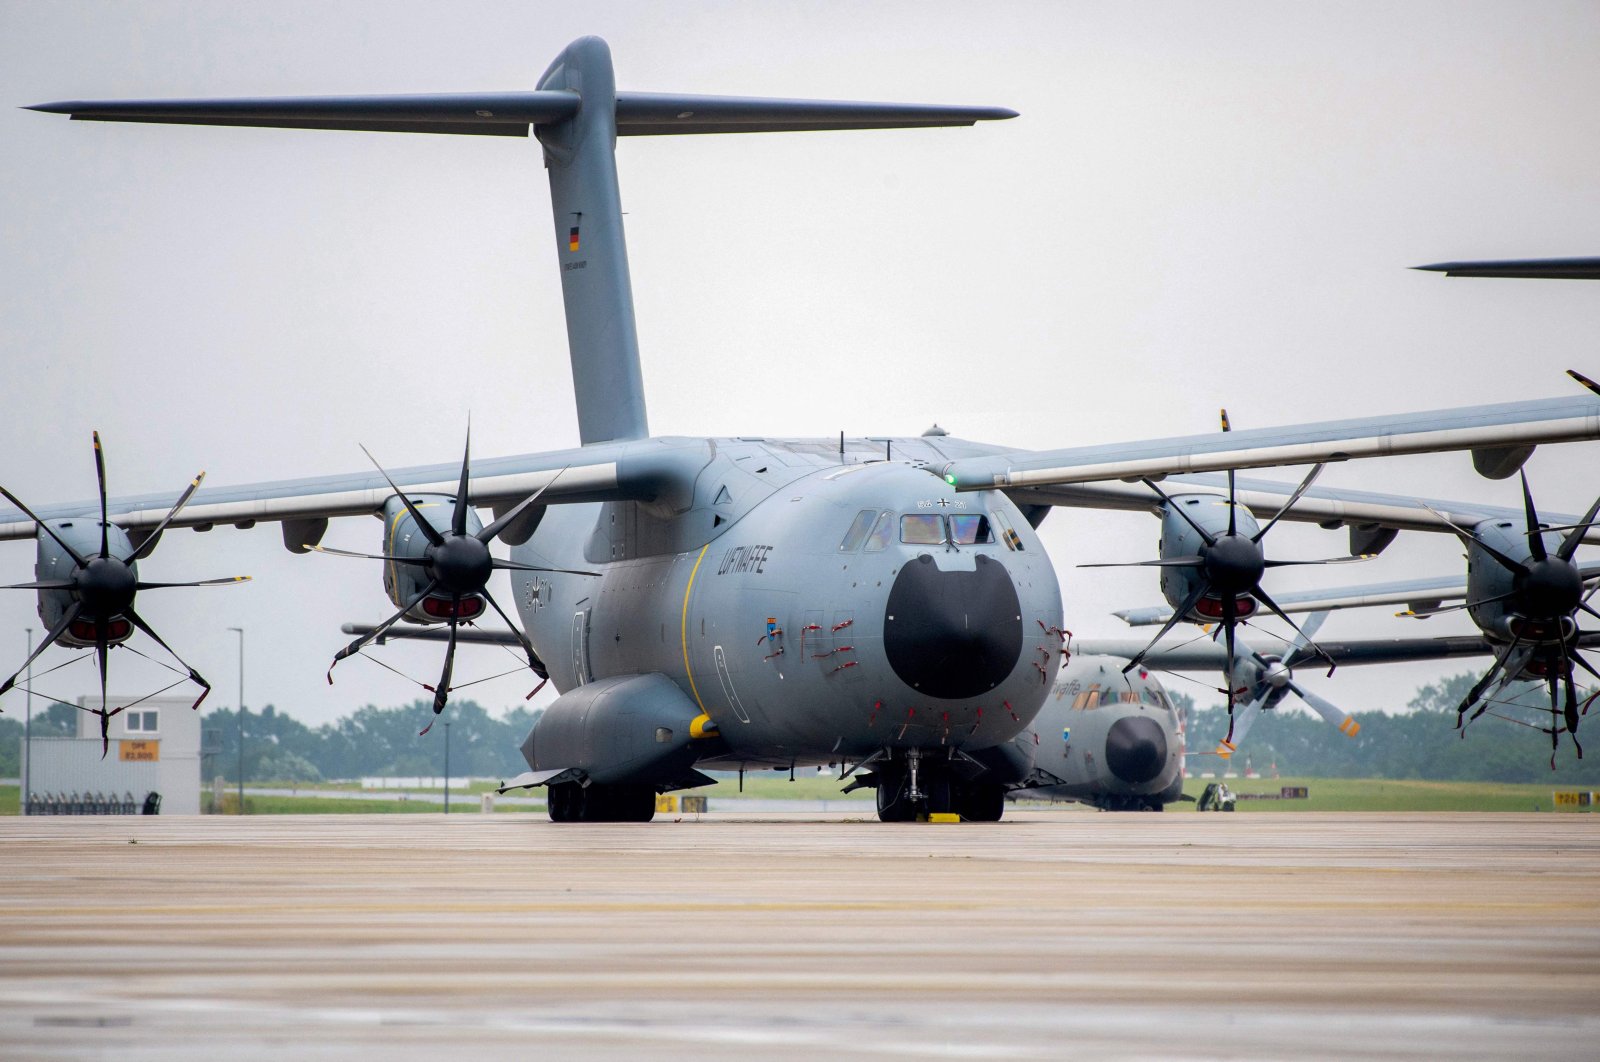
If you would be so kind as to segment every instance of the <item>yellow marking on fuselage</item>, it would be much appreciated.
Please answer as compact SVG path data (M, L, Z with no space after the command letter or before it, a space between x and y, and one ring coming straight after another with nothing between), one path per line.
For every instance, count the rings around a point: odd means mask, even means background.
M703 713L707 711L700 697L690 669L689 654L687 642L687 617L691 592L697 571L709 547L708 542L702 549L691 571L686 587L683 603L680 629L685 670L695 701Z

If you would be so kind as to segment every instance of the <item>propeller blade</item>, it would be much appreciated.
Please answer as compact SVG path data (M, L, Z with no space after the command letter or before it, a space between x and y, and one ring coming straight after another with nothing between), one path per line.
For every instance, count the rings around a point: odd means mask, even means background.
M1231 425L1226 408L1224 407L1219 410L1220 415L1221 431L1226 433L1231 431Z
M1578 651L1574 649L1568 651L1568 658L1598 680L1600 680L1600 671L1596 671Z
M74 561L79 568L87 567L88 560L69 545L51 528L14 495L3 487L0 487L0 496L4 496L9 502L33 521L37 527L50 536Z
M1256 720L1261 714L1266 698L1265 694L1250 701L1236 713L1229 737L1219 742L1215 753L1222 759L1230 759L1233 753L1244 740Z
M25 672L30 664L47 648L55 642L71 623L76 620L82 608L82 603L74 601L67 607L58 623L51 629L18 669L0 685L0 696L14 687L17 678Z
M1258 586L1253 592L1253 596L1293 629L1297 635L1304 637L1304 633L1301 627L1292 620L1277 604L1269 595ZM1307 638L1306 647L1315 655L1327 661L1330 666L1328 674L1331 675L1337 666L1336 662L1314 642Z
M1513 637L1512 641L1497 655L1490 668L1470 690L1457 707L1458 716L1457 729L1462 728L1466 712L1485 692L1499 671L1505 667L1512 653L1517 649L1520 639Z
M159 645L188 672L188 678L202 688L202 693L190 708L196 710L211 690L211 685L190 665L181 657L130 607L124 611L124 616L139 630L149 637Z
M0 586L0 589L23 589L46 590L57 590L72 589L76 584L71 581L48 580Z
M519 628L497 602L486 588L481 594L507 625L525 651L528 658L529 669L545 678L545 670L525 632Z
M410 557L382 554L371 554L352 551L318 545L310 547L311 551L332 555L361 559L381 560L385 562L410 564L422 566L428 563L425 558Z
M1289 644L1282 660L1284 666L1292 668L1301 656L1312 643L1315 635L1332 612L1323 610L1310 614Z
M1291 566L1319 565L1364 562L1374 559L1378 554L1360 554L1352 556L1348 555L1314 560L1270 560L1264 561L1264 567L1269 568Z
M102 446L98 431L93 431L93 445L97 476L101 518L100 528L101 536L101 543L99 555L102 559L110 557L109 548L106 473Z
M1253 537L1252 541L1259 543L1266 534L1289 510L1304 494L1308 490L1325 466L1324 464L1315 464L1299 485L1284 504L1265 526Z
M1584 387L1597 394L1600 394L1600 384L1599 384L1574 370L1568 369L1566 374Z
M536 572L552 572L593 577L600 577L601 573L587 571L562 569L523 564L518 562L497 559L492 562L492 567L496 569Z
M466 519L469 506L468 500L470 452L470 420L469 420L459 485L452 514L451 529L454 535L460 536L466 534Z
M1156 485L1155 481L1149 478L1142 478L1142 482L1160 497L1168 509L1175 512L1190 525L1208 546L1213 546L1216 542L1216 537L1198 525L1184 510Z
M1304 702L1321 716L1324 720L1333 725L1348 737L1355 737L1360 731L1360 724L1342 710L1325 699L1291 680L1288 687Z
M1579 524L1568 527L1558 528L1552 530L1565 530L1569 532L1559 547L1557 555L1563 560L1570 561L1581 543L1586 531L1595 524L1596 516L1600 516L1600 498L1597 498Z
M1575 685L1573 679L1571 661L1567 659L1563 650L1563 658L1562 677L1565 695L1563 707L1563 720L1569 734L1575 735L1579 722L1578 706Z
M1525 472L1519 470L1519 474L1525 506L1525 514L1527 525L1527 537L1533 559L1537 562L1546 560L1548 556L1534 503Z
M1434 616L1477 607L1487 604L1509 599L1516 596L1516 591L1455 605L1421 610L1410 610L1395 614L1400 617L1429 618Z
M1139 664L1154 647L1179 621L1183 619L1210 587L1209 581L1201 581L1179 608L1175 610L1153 639L1121 669L1125 675Z
M1223 624L1227 652L1225 674L1227 685L1227 706L1229 717L1229 727L1227 741L1232 742L1236 723L1234 714L1236 695L1236 684L1235 673L1236 651L1237 599L1229 593L1222 598Z
M554 475L549 481L528 497L480 531L477 536L480 541L486 544L496 538L505 528L543 495L570 466L565 466Z
M431 545L440 546L444 540L437 530L427 521L405 493L404 494L364 445L360 447L371 462L401 501Z
M167 514L128 560L130 564L147 558L154 550L161 534L186 505L203 482L206 474L203 469L194 478Z
M107 756L109 744L108 729L109 720L108 707L108 631L106 622L102 619L97 619L94 624L95 644L94 649L100 682L102 703L98 714L100 715L103 747L102 760ZM96 450L98 455L98 438L96 434Z
M413 607L436 588L438 584L437 580L433 580L420 592L412 598L393 615L358 638L336 654L327 674L328 682L332 685L331 671L339 662L358 652L368 644L380 636L401 619Z
M251 576L235 576L185 582L137 582L136 590L197 587L219 585L231 585L252 580Z
M1203 567L1205 559L1196 555L1176 558L1168 558L1138 562L1112 562L1081 564L1077 565L1078 568L1101 568L1135 566L1177 567L1186 568L1194 568Z
M1462 528L1436 509L1419 499L1418 504L1431 513L1463 537L1476 544L1508 570L1518 574L1526 574L1528 570L1521 562L1513 559L1486 544L1473 533Z
M449 621L449 638L441 677L437 687L424 687L434 693L433 713L435 717L418 735L425 736L444 708L451 690L450 683L453 667L453 659L457 642L457 618L452 615ZM458 595L452 595L452 602L458 604L460 599Z
M1229 520L1227 533L1230 537L1236 534L1236 521L1237 509L1235 483L1235 470L1230 467L1227 472Z

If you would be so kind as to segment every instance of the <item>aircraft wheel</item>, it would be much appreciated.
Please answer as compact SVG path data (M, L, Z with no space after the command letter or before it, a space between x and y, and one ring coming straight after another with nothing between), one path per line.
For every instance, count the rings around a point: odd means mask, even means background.
M612 797L613 811L613 821L634 822L649 822L654 818L656 793L652 785L618 785L613 788Z
M576 782L566 782L553 785L547 787L547 808L550 820L554 822L565 822L578 821L581 815L583 796L583 788Z
M906 795L906 783L904 778L882 778L876 790L878 818L884 822L899 822L912 821L915 816L915 808Z
M1003 817L1006 787L998 784L988 783L974 783L960 787L957 795L956 810L965 820L979 822L997 822Z

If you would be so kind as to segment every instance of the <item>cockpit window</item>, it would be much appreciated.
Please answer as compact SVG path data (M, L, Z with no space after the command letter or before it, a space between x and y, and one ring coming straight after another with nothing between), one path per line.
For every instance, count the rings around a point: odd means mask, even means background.
M890 512L884 512L879 517L867 539L865 549L868 553L882 550L891 541L894 527L894 514Z
M943 544L945 540L944 520L940 515L910 514L901 517L901 541L908 544L931 545Z
M864 510L858 514L846 534L839 547L839 552L853 552L859 548L866 536L876 514L876 510Z
M1020 538L1003 512L998 511L993 514L993 519L1001 540L1009 550L1019 551L1023 550L1023 544Z
M994 541L987 515L955 515L948 517L951 542L959 545L990 544Z

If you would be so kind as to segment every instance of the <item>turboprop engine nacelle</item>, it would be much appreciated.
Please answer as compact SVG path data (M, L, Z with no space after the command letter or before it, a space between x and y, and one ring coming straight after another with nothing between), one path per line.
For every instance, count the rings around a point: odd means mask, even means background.
M430 541L400 498L392 495L386 502L383 510L384 532L383 551L384 555L428 561L430 557ZM481 594L467 593L455 604L447 593L436 592L418 600L406 610L406 618L419 623L438 623L448 621L454 608L457 619L473 619L485 610L485 602ZM404 608L428 587L434 577L433 565L425 563L409 564L390 561L383 568L384 590L396 607ZM430 494L407 495L421 514L438 531L448 530L455 499L452 495ZM467 535L475 535L484 527L475 510L469 507L465 514Z
M575 776L601 785L623 781L669 788L691 773L697 755L690 744L716 735L706 729L709 719L670 678L658 673L615 677L588 683L561 696L546 709L521 746L522 755L534 772L570 772Z
M1229 500L1214 494L1170 495L1170 502L1161 506L1162 526L1159 555L1162 560L1204 557L1207 563L1204 567L1162 567L1160 580L1161 590L1170 607L1178 610L1199 586L1209 581L1217 591L1218 584L1245 581L1252 585L1260 573L1260 550L1251 540L1259 533L1259 524L1244 505L1235 505L1235 536L1229 536ZM1186 619L1204 623L1217 621L1223 617L1221 593L1212 592L1199 597ZM1257 608L1257 601L1247 592L1235 594L1239 618L1251 617ZM1194 525L1211 534L1216 541L1209 546ZM1234 568L1249 569L1236 580L1227 579ZM1249 555L1236 558L1229 555L1234 551Z
M86 567L80 567L66 549L46 532L37 535L36 581L67 581L93 584L90 595L106 614L106 643L113 645L126 641L134 629L130 621L120 614L118 602L125 608L133 603L137 579L136 563L127 559L136 551L123 529L111 523L105 530L110 559L100 559L100 524L91 518L50 522L50 528L79 555L89 559ZM85 600L81 588L37 590L38 614L46 630L54 630L74 601ZM57 642L76 649L95 646L95 623L90 615L82 614L59 635Z

